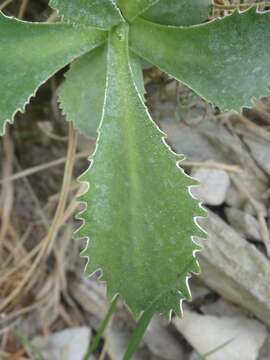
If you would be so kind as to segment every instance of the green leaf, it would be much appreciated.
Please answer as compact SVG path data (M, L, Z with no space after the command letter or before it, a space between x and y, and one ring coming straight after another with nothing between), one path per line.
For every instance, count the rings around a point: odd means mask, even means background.
M269 63L270 53L269 39L270 35L270 12L258 13L255 9L241 13L236 11L230 16L201 25L188 28L169 27L155 24L138 19L131 25L131 47L136 53L187 85L208 101L225 110L233 110L240 111L242 106L250 106L252 96L259 97L267 94L270 81Z
M67 120L72 120L75 126L85 135L90 138L97 138L97 130L101 120L102 116L106 87L107 57L107 46L105 45L84 55L73 64L66 76L66 79L60 89L59 98L63 113L67 116ZM132 54L131 63L134 75L134 80L139 91L142 97L144 96L144 84L140 61L136 55Z
M85 135L91 138L96 138L97 134L97 129L102 117L103 106L105 96L106 80L107 46L105 45L84 55L70 66L72 67L66 75L66 79L60 89L59 98L62 109L68 120L72 120L76 128L80 130Z
M142 99L144 99L145 93L144 81L142 67L141 59L135 54L132 51L129 55L130 65L133 74L133 78L136 88L140 95Z
M83 255L90 258L86 272L90 274L101 268L106 282L110 298L119 293L136 316L154 304L156 311L168 314L172 308L175 312L180 313L180 298L190 297L186 281L189 273L198 271L198 265L193 254L199 247L192 241L191 236L205 236L204 232L195 224L194 217L206 215L203 209L199 207L198 201L191 197L189 187L198 183L193 179L187 176L176 164L182 157L171 151L164 141L164 135L153 122L144 105L135 85L128 47L127 24L111 32L109 44L107 86L104 112L99 134L97 149L93 159L91 168L84 174L81 180L90 184L90 190L80 199L87 204L88 208L81 216L85 225L78 231L78 238L86 237L90 239Z
M114 26L123 21L123 19L119 10L116 6L112 0L50 0L50 6L58 11L63 20L70 23L96 27L104 29L109 29Z
M4 133L4 126L6 119L12 122L15 114L18 110L24 111L26 104L42 83L43 83L55 73L75 58L92 49L104 42L106 38L106 33L95 29L78 27L74 28L72 25L52 24L45 24L29 23L6 17L1 12L0 17L0 121L0 133Z
M161 0L156 4L152 6L143 14L143 18L153 22L166 25L185 26L196 24L198 24L206 20L208 16L210 7L212 0Z
M153 5L159 2L161 0L116 0L119 8L120 8L122 13L126 19L131 20L135 18L139 15L143 13Z

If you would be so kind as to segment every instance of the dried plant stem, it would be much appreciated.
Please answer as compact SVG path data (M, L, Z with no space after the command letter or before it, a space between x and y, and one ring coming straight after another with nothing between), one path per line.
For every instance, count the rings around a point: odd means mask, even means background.
M230 172L237 173L242 173L243 171L240 167L236 165L232 165L223 163L219 163L214 161L187 161L183 160L185 161L180 162L180 166L185 167L203 167L211 169L219 169Z
M9 177L5 177L1 180L0 181L0 185L1 185L8 181L13 181L21 179L37 173L48 169L54 167L64 164L67 160L67 157L63 157L58 159L57 159L47 163L35 166L25 170L19 172ZM89 151L85 151L79 153L75 155L75 159L86 159L89 155Z
M0 6L0 11L4 10L5 6L6 7L14 1L12 0L7 0L3 2Z
M253 6L257 6L264 7L270 6L270 2L265 1L267 2L256 3L240 4L225 5L214 2L214 6L216 9L225 10L233 10L238 8L242 10L248 9L249 8Z
M28 0L22 0L22 4L21 4L18 16L19 19L22 19L23 18L28 4Z
M4 243L9 228L10 220L10 215L12 210L14 197L14 191L12 182L8 181L3 185L2 190L1 199L2 207L0 237L0 245ZM5 157L3 164L3 171L4 177L11 177L13 168L14 150L13 143L9 133L9 129L7 126L6 130L6 134L3 140L4 151Z
M254 123L244 116L239 114L237 117L237 120L241 121L242 124L245 125L245 128L252 132L259 137L267 141L268 142L270 142L270 133L262 128L262 127Z
M64 175L63 183L61 193L58 205L55 213L54 218L47 235L41 242L40 250L37 255L30 268L27 272L20 284L18 285L0 305L0 312L4 310L22 291L26 286L29 281L34 275L37 268L41 263L44 257L49 254L56 237L59 229L62 224L61 219L64 213L69 192L69 188L72 180L72 176L75 158L76 149L77 141L77 134L73 128L71 123L69 123L69 134L68 151L67 158Z
M69 194L69 189L71 185L76 152L77 142L77 133L74 129L72 123L69 123L69 141L68 150L65 168L63 183L60 197L57 209L54 218L54 220L49 230L46 243L47 243L47 253L49 253L51 249L55 239L58 230L62 223L61 219L64 213Z

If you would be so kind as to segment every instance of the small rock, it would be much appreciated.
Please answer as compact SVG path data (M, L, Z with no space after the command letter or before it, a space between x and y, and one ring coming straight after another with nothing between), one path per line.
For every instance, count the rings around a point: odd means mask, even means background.
M189 282L190 287L192 295L192 301L201 300L207 296L208 295L212 293L212 291L208 288L204 286L202 282L199 282L198 278L194 277L192 277Z
M246 136L245 138L244 136L244 142L246 143L250 150L254 158L257 162L260 167L269 175L270 175L270 146L268 141L258 138L258 139Z
M260 323L258 321L241 316L235 317L220 317L200 315L192 312L186 311L184 315L183 319L175 319L174 324L181 333L200 355L204 355L216 349L220 348L211 355L211 360L256 360L260 350L266 339L267 335L266 327ZM218 348L223 345L225 347Z
M237 231L245 237L249 238L253 240L261 241L260 226L258 222L255 217L238 209L232 208L227 208L225 211L229 222Z
M231 185L228 190L226 196L226 204L234 208L240 208L245 204L246 198L236 187L232 185Z
M188 360L202 360L200 355L195 351L194 351L189 355Z
M243 209L244 212L249 214L253 216L254 218L256 215L256 210L252 204L251 205L250 201L246 201L244 204Z
M105 286L102 282L98 282L93 278L87 278L83 276L70 276L68 282L69 290L73 297L76 301L82 307L86 313L90 314L92 319L90 323L91 327L95 329L99 327L100 323L104 318L108 310L108 305L106 297L106 291Z
M169 331L164 323L160 317L154 317L149 325L147 330L144 336L144 341L147 345L153 354L163 359L170 360L179 360L183 359L183 351L180 344L176 339Z
M270 276L270 263L268 258L257 249L254 245L249 243L219 217L210 211L208 221L200 221L200 224L209 232L208 240L203 242L204 247L204 251L200 252L198 256L202 271L200 278L204 281L206 285L226 299L246 309L262 321L265 325L270 326L270 284L269 280Z
M200 199L205 203L209 205L218 206L222 204L225 200L227 191L228 191L230 184L230 179L228 175L225 171L217 169L200 168L192 172L192 176L200 181L200 186L192 188L193 195Z
M127 349L129 344L130 339L132 335L132 330L128 327L126 323L124 322L116 315L113 321L106 334L107 348L107 352L111 359L118 360L122 360ZM145 360L150 359L150 355L147 349L140 346L135 353L132 358L134 360Z
M38 349L39 349L44 359L45 360L76 360L83 360L88 348L91 338L91 332L90 328L86 327L82 327L78 328L74 328L68 329L58 332L52 334L47 337L36 337L33 341L33 345Z
M218 161L222 161L224 159L220 156L217 157L217 151L215 149L205 137L197 131L197 128L191 128L187 126L180 125L176 123L174 119L168 119L161 121L161 127L164 132L168 135L168 141L170 145L177 153L181 154L185 154L188 160L195 160L206 161L210 159ZM196 144L196 146L193 145Z
M269 360L270 358L270 336L268 333L268 336L261 349L257 360Z
M205 315L224 316L230 317L241 316L245 314L245 312L242 308L235 305L227 301L222 298L219 298L216 302L201 306L200 309Z

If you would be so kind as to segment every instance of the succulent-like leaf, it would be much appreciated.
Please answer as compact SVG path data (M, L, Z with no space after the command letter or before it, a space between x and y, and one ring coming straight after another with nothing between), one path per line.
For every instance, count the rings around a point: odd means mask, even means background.
M160 1L161 0L116 0L119 8L121 9L121 11L126 19L132 20L138 16L138 15L142 14L148 9L152 6Z
M255 8L242 13L235 11L232 15L202 25L186 28L169 27L155 24L138 18L131 26L131 47L139 55L186 84L207 100L223 109L240 111L242 106L250 106L252 96L259 97L267 94L270 81L269 63L270 53L269 39L270 35L270 12L258 13Z
M160 0L155 4L148 9L142 16L146 19L150 21L165 25L186 26L197 24L202 22L207 19L209 12L210 6L213 0Z
M4 132L4 125L7 120L12 121L15 113L19 110L23 111L31 96L34 95L39 86L55 73L75 58L92 49L104 42L106 38L106 33L95 29L69 25L55 24L45 24L29 23L6 17L1 12L0 17L0 121L0 134Z
M60 89L59 98L61 107L68 120L74 121L74 126L80 130L85 135L91 138L97 138L97 129L102 117L103 106L104 102L106 83L107 49L107 45L104 45L84 55L71 65L71 68L66 75L66 79Z
M134 314L138 315L154 303L157 311L167 313L173 310L179 313L180 299L189 295L186 279L189 273L199 269L193 253L199 248L191 239L192 236L204 236L204 232L196 225L194 218L206 214L199 206L198 201L191 197L189 187L198 183L183 173L176 164L180 157L173 153L164 142L164 136L151 119L135 84L128 47L127 24L115 30L110 34L108 61L107 86L103 118L99 132L98 145L91 167L83 176L81 180L90 184L90 191L81 198L89 208L81 215L85 222L77 237L90 237L84 256L90 257L87 270L89 274L101 268L106 281L110 298L119 292Z

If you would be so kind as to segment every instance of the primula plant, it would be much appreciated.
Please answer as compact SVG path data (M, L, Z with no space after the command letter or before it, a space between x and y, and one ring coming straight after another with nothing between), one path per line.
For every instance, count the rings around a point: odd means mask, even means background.
M180 302L191 297L187 281L191 273L199 273L199 268L195 255L199 248L192 237L205 237L205 233L196 223L197 217L206 216L197 199L191 197L190 188L198 183L184 173L179 164L183 157L174 153L166 143L165 137L152 120L144 103L145 94L142 70L142 59L158 67L176 79L184 83L208 101L224 110L241 111L241 106L250 106L252 97L259 97L266 94L270 81L269 60L270 54L270 12L261 13L254 7L244 12L236 11L224 18L206 22L211 4L211 0L51 0L49 5L59 13L60 23L31 23L0 15L0 127L3 135L6 122L12 122L17 111L24 111L26 105L39 87L56 72L71 63L64 82L59 89L60 106L67 118L82 133L91 138L97 138L96 150L90 161L90 167L79 180L90 185L80 200L86 204L86 209L80 216L84 223L75 236L79 238L88 238L88 244L82 255L88 258L87 275L102 270L102 280L106 281L109 299L113 300L120 295L134 316L140 319L136 335L126 357L130 358L139 339L154 313L161 313L170 318L172 312L181 315Z

